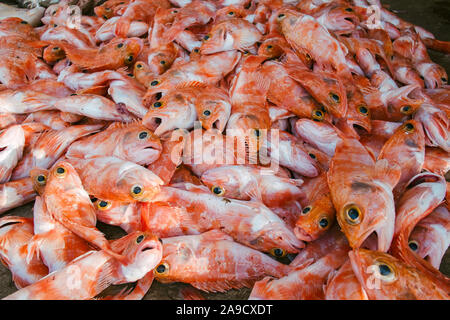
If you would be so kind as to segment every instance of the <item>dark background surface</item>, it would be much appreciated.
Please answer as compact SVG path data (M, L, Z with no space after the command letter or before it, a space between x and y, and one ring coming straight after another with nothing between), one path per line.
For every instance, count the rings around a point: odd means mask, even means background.
M382 0L382 4L387 4L398 16L410 22L420 26L433 33L437 39L450 41L450 0ZM189 286L182 284L162 284L155 281L144 299L181 299L179 292L181 288ZM10 271L0 264L0 299L18 290L12 281ZM231 290L226 293L220 294L202 294L209 299L247 299L251 289L242 289L240 290ZM101 223L97 226L107 235L109 239L114 239L120 237L125 234L120 228L113 227ZM450 55L446 55L436 52L430 51L430 55L433 61L440 64L450 73ZM33 204L31 203L22 207L14 209L7 213L9 215L17 215L31 217ZM447 253L442 262L441 267L441 271L450 276L450 249ZM0 1L4 3L13 3L10 1Z

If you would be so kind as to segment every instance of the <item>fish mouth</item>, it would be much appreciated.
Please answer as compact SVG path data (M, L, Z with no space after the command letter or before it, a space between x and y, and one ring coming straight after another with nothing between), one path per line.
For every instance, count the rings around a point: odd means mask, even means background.
M300 240L308 242L315 240L313 236L307 233L305 230L300 227L296 226L294 229L294 233L296 237Z
M150 245L146 247L145 246L142 250L141 248L141 252L145 252L146 251L155 249L155 247L151 245Z
M414 177L407 183L406 190L408 190L423 183L432 183L437 182L442 179L441 177L435 174L429 172L425 172L420 174L419 174Z

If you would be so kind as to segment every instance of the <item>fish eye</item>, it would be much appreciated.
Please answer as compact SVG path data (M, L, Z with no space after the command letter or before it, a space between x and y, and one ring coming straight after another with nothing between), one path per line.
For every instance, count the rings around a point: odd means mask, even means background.
M361 114L366 116L366 114L367 116L369 111L368 108L366 106L362 105L358 107L358 112Z
M324 115L323 111L319 110L314 110L312 114L312 119L316 121L320 121L324 119Z
M106 201L102 200L101 200L97 202L97 208L100 210L106 210L110 208L111 206L111 202Z
M204 110L203 113L203 115L207 117L211 115L211 111L209 110Z
M130 55L127 56L125 60L127 60L125 61L131 63L133 61L134 57L131 53Z
M160 108L162 106L162 102L158 101L156 102L151 106L155 109Z
M58 51L61 49L59 47L56 47L52 48L52 51Z
M302 214L306 214L310 212L312 208L311 206L308 206L304 208L303 207Z
M233 16L235 13L232 11L231 10L228 14L228 15Z
M169 271L169 265L165 262L161 263L155 268L155 273L159 275L166 275Z
M173 10L172 13L178 13L178 10Z
M410 114L412 110L412 107L410 105L406 105L406 106L401 107L400 112L407 115L408 114Z
M134 185L131 189L131 196L134 197L142 195L143 192L143 188L142 187L138 185Z
M46 183L46 176L42 174L38 175L36 178L36 182L37 180L38 184L43 185Z
M106 20L108 20L108 17L105 15L103 15L103 18Z
M254 129L254 134L258 139L261 135L261 131L258 129Z
M340 101L340 99L339 95L335 94L337 93L330 92L329 96L334 102L339 103Z
M360 209L357 206L353 205L349 205L345 210L345 216L346 220L349 224L354 225L359 224L361 220L361 213Z
M225 191L224 188L223 188L219 186L213 186L211 189L211 190L215 195L220 196L224 195Z
M353 9L351 8L346 8L345 11L349 12L353 12Z
M155 98L156 100L160 100L162 96L162 94L163 93L160 92L156 93Z
M278 258L282 258L283 257L287 254L286 251L280 248L274 248L270 250L269 253L274 256Z
M143 131L141 132L140 132L138 136L140 140L143 140L147 138L148 137L148 133L147 131Z
M139 63L137 64L136 65L137 70L138 69L142 69L143 67L143 65Z
M410 241L409 241L408 245L412 251L417 251L419 247L419 245L417 241L413 240L412 240Z
M210 39L211 36L208 34L209 35L205 35L203 38L203 40L208 41L206 40Z
M268 50L270 50L274 47L272 45L268 45L266 48Z
M278 15L278 19L281 19L285 17L285 15L286 14L282 13Z
M392 267L388 264L384 262L378 262L376 263L378 276L383 280L387 282L391 282L395 280L396 278L395 272L394 271Z
M145 236L143 235L139 235L136 239L136 243L138 243L138 244L144 240Z
M53 28L54 26L55 28L59 26L57 24L53 24Z
M199 51L198 47L197 49L196 47L193 51L193 52L198 53Z
M312 159L316 159L316 156L312 153L308 153L308 154Z
M167 61L163 60L159 62L161 63L160 64L164 65L167 63L165 62Z
M307 61L311 61L312 59L311 55L307 53L305 56L307 60Z
M119 45L118 43L116 47L120 49L121 48L125 45L123 43L119 43Z
M404 130L406 133L410 133L414 131L415 128L413 124L409 123L406 123L404 126Z
M23 20L19 23L24 24L28 24L28 22Z
M62 177L65 176L66 172L66 169L62 167L57 167L55 171L55 172L58 177Z
M328 219L325 217L324 217L320 219L319 222L319 226L323 229L327 228L329 225Z
M444 77L443 78L442 76L441 81L445 83L447 82L447 79Z
M110 12L111 10L111 8L107 7L109 8L105 8L106 13L107 12Z
M152 86L156 86L161 82L157 80L153 80L150 84Z

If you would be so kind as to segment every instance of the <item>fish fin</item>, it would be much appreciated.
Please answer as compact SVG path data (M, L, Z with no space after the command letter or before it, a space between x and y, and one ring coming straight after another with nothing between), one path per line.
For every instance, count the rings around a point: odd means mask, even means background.
M375 163L374 174L373 178L385 182L391 186L391 188L394 188L397 184L400 178L401 174L401 170L399 166L395 164L391 165L387 159L380 159Z
M111 285L112 285L115 279L115 274L117 267L116 263L113 259L109 259L103 266L97 275L97 279L94 291L95 290L96 293L100 293Z
M37 109L33 111L38 111L42 108L46 108L51 107L55 104L58 99L54 97L47 95L43 93L37 93L32 96L27 97L22 100L25 103L35 104L39 104L41 106Z
M251 288L255 281L248 279L243 280L231 280L209 281L203 281L205 282L200 281L189 283L194 287L200 290L208 292L225 292L232 289L240 289L244 287Z
M12 279L14 283L17 288L17 289L21 289L26 287L30 285L31 284L16 274L12 274Z
M251 198L251 201L255 201L262 202L262 197L261 188L259 188L259 185L256 178L253 178L251 182L248 184L246 189L248 189L243 193L247 195Z
M35 257L40 260L40 248L42 244L43 240L38 233L37 235L36 235L34 235L27 245L27 249L26 264L30 264L33 258Z
M298 270L303 269L307 267L315 262L315 260L314 258L310 258L305 260L295 264L295 266L292 262L289 266L294 270ZM295 262L295 261L296 260L292 261Z
M125 296L131 294L135 289L137 285L137 281L130 283L119 284L115 285L113 284L109 286L102 291L94 297L93 298L93 299L98 300L119 300Z
M192 287L188 287L186 288L182 288L179 293L181 296L183 300L206 300L202 294L201 295L200 291Z

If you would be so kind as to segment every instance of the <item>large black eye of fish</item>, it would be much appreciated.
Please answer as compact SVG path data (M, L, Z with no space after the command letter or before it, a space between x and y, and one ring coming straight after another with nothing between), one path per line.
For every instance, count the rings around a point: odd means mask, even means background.
M138 136L140 140L143 140L147 138L148 136L148 132L144 131L143 131L141 132L140 132Z
M404 130L406 133L410 133L414 131L415 128L413 124L409 123L406 123L404 126Z
M162 106L162 102L158 101L153 104L153 108L160 108Z
M144 240L145 236L143 235L139 235L136 240L136 244L137 242L138 244Z
M36 179L38 183L42 185L45 184L46 180L46 176L42 174L41 174L37 176Z
M119 45L118 43L116 47L120 49L121 48L125 45L123 43L119 43Z
M408 245L412 251L417 251L419 247L418 243L417 242L417 241L412 240L410 241L409 241Z
M369 110L368 109L366 106L362 105L358 107L358 112L363 115L368 115Z
M310 212L312 208L310 207L312 206L308 206L306 207L302 210L302 214L306 214Z
M361 217L361 213L360 209L356 206L355 205L351 205L345 209L345 218L348 223L352 225L355 225L360 223Z
M308 153L308 154L312 159L316 159L316 156L312 153Z
M335 94L337 93L330 92L329 96L334 102L339 103L340 101L340 99L339 95Z
M228 14L228 15L233 16L235 13L232 11L231 10Z
M278 258L281 258L285 256L286 255L286 251L280 248L274 248L270 250L269 253L274 256Z
M141 195L143 192L143 188L141 186L137 185L136 185L131 188L131 194L133 197Z
M97 202L97 208L100 210L104 210L108 209L111 205L111 203L107 201L101 200Z
M203 115L207 117L211 115L211 111L209 110L204 110L203 113Z
M400 112L407 115L408 114L410 114L412 110L412 107L408 105L401 107Z
M141 64L136 64L136 68L138 69L142 69L143 67L143 65Z
M159 84L160 82L157 80L153 80L150 84L151 86L155 86Z
M167 274L169 270L169 266L166 262L160 264L155 268L155 272L159 275L163 275Z
M206 40L210 39L210 35L205 35L203 38L203 40L208 41Z
M447 81L447 79L443 77L442 76L441 81L444 83L448 82Z
M278 15L278 19L281 19L285 17L285 14L282 13Z
M319 221L319 226L323 229L327 228L329 224L328 219L324 217L325 218L321 218Z
M320 121L324 119L324 115L323 111L316 109L318 110L314 110L312 114L312 119L316 121Z
M126 60L126 62L130 63L134 60L134 56L130 54L130 55L127 56L125 60Z
M57 167L55 171L57 176L61 177L65 175L66 173L66 169L62 167Z
M215 195L222 196L225 192L225 191L222 187L218 186L213 186L211 189L211 190Z
M19 23L24 24L28 24L28 22L23 20Z
M384 262L378 262L376 263L378 271L377 269L377 271L380 277L383 281L391 282L395 280L396 278L396 276L393 268L388 264Z

